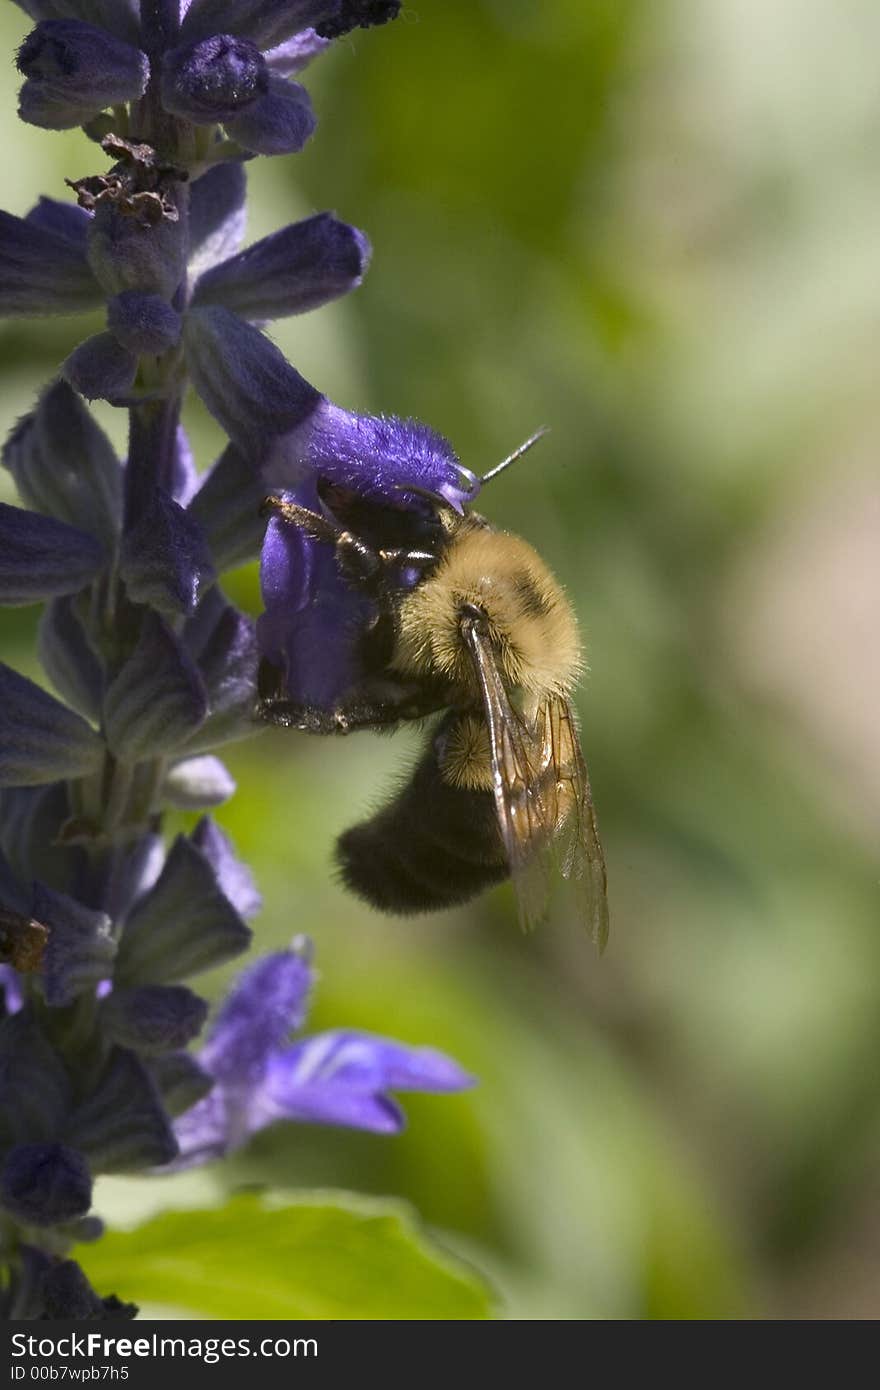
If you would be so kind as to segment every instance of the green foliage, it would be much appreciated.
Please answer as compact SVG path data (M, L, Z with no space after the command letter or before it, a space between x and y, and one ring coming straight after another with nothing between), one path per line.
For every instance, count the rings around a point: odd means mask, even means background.
M265 1199L252 1195L233 1197L223 1207L162 1214L132 1232L111 1234L78 1255L95 1287L187 1311L188 1315L222 1319L481 1319L493 1316L492 1295L475 1273L428 1241L401 1205L330 1193L305 1197Z

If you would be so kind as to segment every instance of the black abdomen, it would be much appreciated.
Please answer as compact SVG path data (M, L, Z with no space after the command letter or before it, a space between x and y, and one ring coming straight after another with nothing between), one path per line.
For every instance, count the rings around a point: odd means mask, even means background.
M492 793L452 787L443 780L438 763L438 749L457 714L446 715L409 781L395 799L370 819L343 833L337 841L336 858L345 885L380 911L403 914L443 909L465 901L509 876L509 869L497 823Z

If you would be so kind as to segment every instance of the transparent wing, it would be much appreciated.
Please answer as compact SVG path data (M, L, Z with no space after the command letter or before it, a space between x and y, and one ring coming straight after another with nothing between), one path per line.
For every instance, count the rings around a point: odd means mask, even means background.
M565 697L554 694L539 704L533 715L522 715L513 707L494 657L489 639L469 623L463 629L477 675L489 734L493 791L499 827L519 902L521 919L528 928L544 915L550 870L555 865L576 885L582 915L601 951L609 934L605 862L599 839L587 772L571 705Z
M544 914L548 888L548 866L543 855L535 854L552 836L554 820L543 793L540 760L543 751L527 721L513 708L496 663L489 639L468 623L463 625L463 633L471 654L481 693L484 713L489 733L493 793L498 824L518 899L521 922L526 929L535 926Z
M563 875L574 882L580 900L582 915L599 950L604 950L609 935L609 912L607 894L607 875L588 774L573 709L566 697L555 695L539 707L536 722L536 734L542 741L542 760L553 783L555 833L554 846Z

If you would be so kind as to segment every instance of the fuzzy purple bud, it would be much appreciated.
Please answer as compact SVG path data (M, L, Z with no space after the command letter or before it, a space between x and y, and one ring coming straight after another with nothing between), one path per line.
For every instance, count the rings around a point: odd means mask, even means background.
M267 92L226 122L227 133L246 149L257 154L278 155L299 152L316 129L316 120L307 91L299 84L269 75Z
M146 354L159 355L176 345L181 333L181 317L161 296L129 289L114 297L108 305L107 321L108 327L120 344L130 353L136 355Z
M355 289L360 284L369 262L370 246L365 234L327 213L322 213L281 229L206 272L198 282L192 301L197 305L220 305L252 320L269 320L314 309Z
M0 314L23 316L77 313L97 306L100 301L100 288L87 262L82 241L72 239L42 218L34 220L32 214L23 219L0 210Z
M88 1167L82 1155L74 1149L62 1143L30 1143L18 1145L9 1152L0 1175L0 1203L15 1217L29 1225L46 1226L69 1221L86 1213L91 1205L92 1185Z
M197 43L178 48L165 55L162 71L161 100L167 111L197 123L225 122L266 94L268 88L269 76L266 62L258 48L247 39L225 34L216 34Z
M78 345L62 365L62 371L67 381L87 400L101 399L118 404L125 399L133 386L137 371L137 357L123 347L111 332L95 334Z
M106 107L136 100L144 93L149 75L149 65L145 54L101 29L77 20L58 19L41 22L23 42L17 56L17 67L27 80L21 94L21 115L31 123L55 129L77 126Z

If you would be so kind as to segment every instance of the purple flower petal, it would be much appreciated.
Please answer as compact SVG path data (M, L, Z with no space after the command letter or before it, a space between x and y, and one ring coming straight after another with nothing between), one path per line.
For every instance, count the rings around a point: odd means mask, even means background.
M30 316L77 313L96 307L101 301L101 291L80 245L46 225L0 211L0 313L7 315Z
M203 817L191 836L192 842L206 858L214 871L219 887L243 918L247 920L259 913L262 907L262 900L249 867L235 855L231 841L210 817Z
M50 90L43 84L28 80L20 87L18 103L18 116L23 122L45 130L67 130L86 125L99 114L101 108L74 102Z
M208 408L240 450L259 456L270 438L296 430L314 410L323 397L292 368L280 351L259 331L224 308L195 308L186 315L184 338L188 365L194 385Z
M14 0L33 20L77 20L106 30L120 39L136 42L139 32L139 0Z
M165 862L165 848L161 835L154 832L142 836L126 851L119 854L105 889L104 906L118 928L123 926L134 905L147 895L158 880Z
M131 289L156 294L170 303L186 271L185 219L173 220L167 216L145 228L136 217L126 215L112 204L102 202L96 207L88 239L88 261L96 278L109 297Z
M85 1158L73 1148L59 1143L30 1143L19 1145L8 1154L0 1172L0 1202L6 1211L25 1224L41 1227L67 1222L86 1213L91 1205L92 1184Z
M246 177L244 167L239 161L225 161L210 168L193 183L190 196L189 229L189 266L191 278L196 279L209 268L235 253L243 241L246 218Z
M160 488L155 488L152 498L134 527L123 539L119 571L131 599L138 603L147 604L166 614L187 615L194 611L202 594L212 585L216 577L204 533L197 520Z
M177 981L219 964L246 950L253 935L220 887L208 859L182 835L174 843L158 881L130 912L120 942L115 973L117 984L166 983Z
M259 552L266 526L265 518L261 514L261 506L267 490L258 470L234 445L229 445L204 477L190 503L190 510L204 528L216 570L221 572L252 560Z
M306 474L326 479L363 496L395 506L404 506L410 486L433 493L460 511L478 490L478 479L461 465L447 440L418 421L350 414L322 398L299 425L270 444L263 471L269 485L291 489Z
M44 1317L54 1320L100 1320L107 1316L107 1301L100 1299L76 1261L68 1259L53 1262L46 1271L41 1282L41 1290L45 1307ZM127 1310L123 1313L115 1313L114 1316L135 1317L137 1309L132 1305L119 1305Z
M213 755L205 754L184 759L176 763L168 772L163 783L161 798L162 803L181 810L199 810L220 805L229 799L236 791L236 783L223 763Z
M97 1172L123 1173L167 1163L176 1155L177 1145L155 1084L144 1065L133 1052L117 1046L110 1055L101 1077L71 1118L64 1134L65 1141L83 1153Z
M88 639L80 617L76 599L64 597L53 601L43 610L38 629L37 650L40 661L54 688L73 709L95 723L99 721L103 689L103 667Z
M122 506L122 471L109 440L71 386L66 381L55 381L42 394L36 408L19 421L3 448L3 464L11 471L24 502L34 510L54 516L100 538L109 549L116 544Z
M147 354L158 355L167 351L179 341L182 324L180 315L160 296L135 290L127 290L109 301L107 316L108 328L127 351L135 355Z
M261 589L264 605L270 617L281 616L282 612L297 612L305 607L314 595L312 577L317 559L330 548L310 541L299 528L286 523L273 514L268 521L261 557ZM285 494L289 499L308 507L318 498L314 487L307 483L296 492Z
M79 590L91 582L105 565L106 559L103 547L90 535L53 518L0 503L0 604L15 605L35 603Z
M92 910L67 895L56 892L37 882L34 886L32 916L49 929L42 970L46 1001L52 1007L68 1006L82 993L93 992L99 981L110 975L116 948L109 917L105 913Z
M19 1012L24 1004L24 994L22 980L14 968L8 965L0 965L0 988L3 992L2 1005L0 1005L0 1014L10 1016Z
M257 47L248 39L220 33L212 35L193 44L184 44L165 54L162 65L161 100L165 109L178 116L198 124L210 124L228 121L261 98L268 91L269 75L265 60Z
M68 104L72 113L78 108L96 114L108 106L118 105L137 100L145 91L149 75L149 65L145 54L138 49L114 37L105 30L76 19L42 21L25 39L17 54L17 65L31 93L43 95L49 102ZM83 123L79 118L67 123L72 126ZM38 119L35 124L46 124Z
M138 643L107 689L104 707L105 734L110 748L130 761L171 752L190 737L203 722L207 712L207 697L203 683L188 654L172 630L154 613L148 610L143 617Z
M253 714L256 698L255 680L257 661L256 634L254 620L227 604L223 604L215 613L215 619L209 635L202 630L202 644L198 653L198 668L208 696L209 712L204 725L188 743L189 751L194 752L252 734L254 730ZM192 640L193 630L188 628L184 636Z
M70 384L89 401L103 399L116 404L122 404L132 388L137 371L137 358L120 344L111 332L103 332L87 339L72 352L62 365L62 373Z
M231 605L227 601L219 587L215 586L206 591L197 608L184 625L181 634L186 648L193 660L198 661L212 642L219 627Z
M48 1139L55 1134L70 1105L72 1090L70 1080L60 1058L37 1024L31 1010L27 1007L0 1021L0 1141L3 1147L37 1138Z
M47 785L24 785L6 788L0 798L0 844L14 874L21 883L28 885L27 909L29 913L31 884L36 879L52 883L57 890L74 894L83 874L85 853L82 847L57 843L58 829L70 816L70 800L65 782L55 781Z
M425 1048L412 1048L390 1040L359 1032L338 1030L313 1037L274 1052L256 1101L266 1124L273 1117L343 1125L391 1133L403 1128L403 1116L393 1100L385 1093L391 1090L417 1090L429 1092L454 1092L473 1085L473 1079L444 1054Z
M210 1162L223 1157L233 1145L234 1127L226 1096L220 1087L215 1088L174 1120L174 1131L178 1146L178 1156L173 1162L172 1171L178 1171ZM237 1141L242 1144L248 1136L246 1130Z
M214 1090L174 1124L181 1150L174 1167L186 1167L218 1157L242 1145L253 1134L275 1121L287 1119L348 1126L383 1133L395 1133L403 1127L403 1115L387 1091L391 1089L417 1089L436 1092L456 1091L473 1084L472 1079L443 1054L362 1033L338 1030L285 1047L285 1038L303 1022L312 975L308 960L294 950L263 958L242 975L222 1010L198 1060L217 1079Z
M245 149L262 155L280 155L299 152L316 129L316 120L308 93L301 85L269 74L267 91L261 98L224 123L227 133Z
M304 1023L313 976L309 962L304 955L293 951L282 951L262 958L240 975L232 992L221 1007L206 1044L199 1056L200 1063L219 1081L248 1087L259 1081L272 1052Z
M378 1036L353 1030L332 1030L293 1044L277 1057L276 1082L294 1089L301 1085L322 1085L373 1091L410 1090L438 1093L458 1091L472 1086L475 1081L452 1060L436 1050L410 1046Z
M209 720L215 720L215 732L220 732L216 717L252 706L256 657L255 625L253 619L227 604L220 614L209 639L199 652L198 665L209 694Z
M203 1027L208 1011L208 1004L187 987L179 985L144 985L131 988L114 990L101 1004L101 1018L104 1029L113 1041L147 1056L182 1048L195 1039Z
M268 524L261 559L260 578L265 610L258 620L257 635L260 654L280 671L286 697L297 704L332 708L362 676L362 637L376 606L341 579L333 549L310 539L297 529L273 517ZM299 488L297 499L313 507L316 497L313 488Z
M148 1059L147 1067L160 1093L163 1105L169 1115L176 1116L188 1110L210 1092L214 1082L199 1066L194 1057L185 1052L173 1052Z
M405 1118L399 1107L390 1097L354 1087L326 1086L322 1083L297 1085L290 1083L283 1058L275 1056L272 1061L266 1080L259 1094L260 1120L255 1129L280 1119L348 1127L379 1133L399 1133L405 1126Z
M104 743L83 719L33 683L0 662L0 786L32 786L85 776L96 770L103 760Z
M339 0L192 0L181 27L181 40L191 42L218 33L242 35L250 39L262 50L281 43L291 35L306 28L339 9Z
M278 231L207 272L197 284L192 302L197 305L219 304L251 320L269 320L310 310L353 290L360 284L370 258L369 244L363 233L325 212Z
M42 195L35 206L26 216L25 221L30 225L39 227L56 235L64 237L85 254L88 231L91 223L91 216L75 203L63 202Z
M293 35L288 39L265 53L265 59L270 71L282 77L288 78L300 72L329 46L330 40L319 36L313 28L309 28Z

